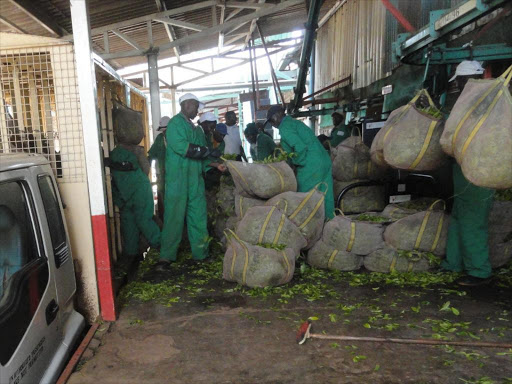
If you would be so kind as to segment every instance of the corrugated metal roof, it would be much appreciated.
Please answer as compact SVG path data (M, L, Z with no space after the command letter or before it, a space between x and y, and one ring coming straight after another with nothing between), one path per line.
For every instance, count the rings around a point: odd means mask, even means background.
M88 0L91 28L101 27L125 20L158 12L158 7L155 0ZM306 1L277 13L260 19L261 26L266 35L288 32L295 29L301 29L307 18ZM0 14L5 18L30 34L55 37L55 35L36 22L8 0L0 0ZM36 6L67 32L72 32L70 5L70 0L39 0ZM172 18L204 26L208 28L212 26L212 11L210 7L172 16ZM144 48L148 48L146 23L141 23L119 29L136 43ZM218 40L218 34L212 34L212 36L181 47L182 54L217 46ZM153 30L153 39L156 46L170 41L165 28L160 22L152 22ZM133 49L129 44L109 31L109 40L110 52L118 52ZM168 10L200 3L205 0L164 0ZM134 57L115 60L122 66L137 64L146 62L145 57ZM178 39L196 32L187 29L174 26L174 32ZM334 5L335 0L325 0L322 8L321 17ZM102 36L93 36L94 47L104 49ZM174 56L174 50L169 50L160 54L161 59ZM234 33L248 33L250 23L249 22ZM4 24L0 24L0 31L14 31ZM248 14L254 11L246 9L241 12L234 18ZM278 4L280 0L267 0L266 4ZM220 8L217 7L217 23L220 22ZM235 9L230 8L226 12L226 16Z

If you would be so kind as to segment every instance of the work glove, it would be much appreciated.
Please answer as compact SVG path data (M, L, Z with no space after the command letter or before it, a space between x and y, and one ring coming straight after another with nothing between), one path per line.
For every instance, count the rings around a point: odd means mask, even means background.
M206 147L193 144L189 144L189 146L185 156L192 159L199 160L205 159L210 156L210 150Z
M127 161L117 162L112 161L110 158L105 158L104 161L104 165L114 170L121 171L132 171L135 169L134 168L133 164Z

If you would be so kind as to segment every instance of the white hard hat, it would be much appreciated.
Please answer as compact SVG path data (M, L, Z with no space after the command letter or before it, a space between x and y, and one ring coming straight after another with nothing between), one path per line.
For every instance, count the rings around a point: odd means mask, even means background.
M189 100L195 100L199 102L199 109L200 109L204 108L204 104L199 101L199 100L194 94L190 93L186 93L179 98L179 104L181 105L184 101Z
M463 76L480 75L484 73L484 69L479 61L469 61L465 60L467 61L463 61L457 66L455 74L449 81L453 81L458 76Z
M160 130L164 128L167 128L167 126L170 120L170 117L168 116L164 116L160 118L159 125L158 130Z
M200 116L199 121L201 123L205 121L211 121L216 122L217 120L217 119L214 113L210 112L205 112Z

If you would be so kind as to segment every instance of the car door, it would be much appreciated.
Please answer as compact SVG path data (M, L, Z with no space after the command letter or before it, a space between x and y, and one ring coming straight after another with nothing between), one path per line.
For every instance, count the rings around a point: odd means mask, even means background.
M27 168L0 173L0 273L1 277L0 304L0 376L1 384L36 383L40 381L62 339L62 330L56 315L58 311L58 301L54 275L47 254L48 241L42 231L38 214L41 210L41 201L36 179Z

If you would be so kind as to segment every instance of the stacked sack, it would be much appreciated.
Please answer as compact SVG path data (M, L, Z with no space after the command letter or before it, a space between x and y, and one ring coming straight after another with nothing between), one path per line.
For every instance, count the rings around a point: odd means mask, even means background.
M327 187L321 184L311 191L306 193L296 192L296 179L291 180L290 175L294 177L291 168L285 163L255 164L244 164L228 162L228 168L233 175L237 189L235 200L235 210L239 221L234 231L227 232L228 246L224 259L223 272L224 279L252 287L272 286L287 283L292 279L295 268L295 261L301 250L311 247L321 235L325 217L324 203ZM251 167L259 168L257 173L251 174ZM259 185L256 179L260 179Z
M489 237L488 241L489 247L489 257L491 265L494 269L506 265L512 258L512 201L494 201L489 218Z
M232 179L229 175L223 175L221 178L219 187L216 192L212 191L213 199L213 203L207 198L209 216L210 222L214 229L215 236L225 245L224 231L228 229L234 229L238 220L234 209L235 203L236 189Z
M387 226L383 234L385 243L384 247L368 255L363 262L367 270L378 272L406 272L427 271L434 260L429 259L428 255L437 260L445 255L449 221L449 217L445 212L444 202L437 200L426 210L411 214L400 219ZM435 209L439 202L443 204L442 209Z
M363 257L379 249L383 244L383 236L384 226L379 223L360 221L344 216L336 216L334 219L325 224L321 240L316 243L308 252L307 260L310 265L319 268L346 271L351 271L359 269L363 264Z
M506 189L512 187L512 97L508 88L512 75L512 65L498 79L469 79L451 112L440 140L443 150L449 155L454 157L460 165L464 176L473 184L483 187L495 189Z
M436 107L427 91L422 88L408 104L392 111L385 124L375 137L371 147L371 157L373 161L381 166L389 166L399 169L413 171L431 171L440 167L446 159L440 144L439 140L443 131L443 124L442 115ZM418 108L416 104L420 101L422 96L428 101L429 106L425 108Z
M371 159L369 149L362 141L361 136L351 136L342 142L336 147L331 149L331 156L333 163L334 200L336 201L340 192L347 186L357 182L382 179L385 174L385 168L375 164ZM359 213L369 211L379 211L383 209L385 205L385 195L383 186L364 186L351 189L343 198L338 208L344 212Z

